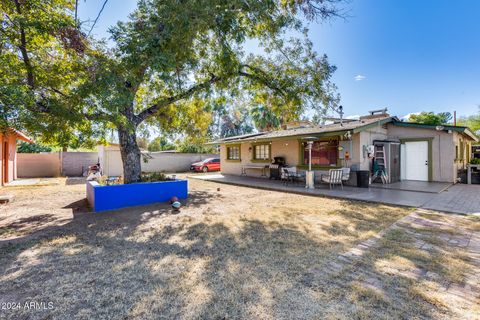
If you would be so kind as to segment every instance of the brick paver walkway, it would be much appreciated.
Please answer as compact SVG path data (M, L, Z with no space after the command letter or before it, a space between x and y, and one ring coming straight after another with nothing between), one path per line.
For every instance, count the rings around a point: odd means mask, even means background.
M470 214L475 214L480 215L480 185L475 185L457 184L447 189L447 190L435 195L428 201L422 205L423 208L457 213Z
M381 239L390 232L399 230L408 234L417 253L429 256L434 251L440 252L444 250L463 250L467 256L471 269L465 275L462 282L453 282L430 270L417 267L413 269L404 269L400 266L389 270L395 275L410 279L418 283L425 281L432 281L440 284L437 292L444 301L450 301L456 308L460 309L459 313L462 318L469 319L480 319L480 234L458 226L453 220L462 218L436 212L432 214L448 217L451 221L439 221L434 218L427 218L433 212L423 209L419 209L409 215L401 219L371 238L362 242L348 251L340 255L322 268L312 268L305 278L308 282L320 284L329 281L333 278L337 285L344 285L360 279L363 287L382 293L384 284L380 278L378 272L368 268L358 268L354 266L370 251L378 249L381 245ZM436 246L423 240L421 230L425 228L438 231L437 235L443 245Z

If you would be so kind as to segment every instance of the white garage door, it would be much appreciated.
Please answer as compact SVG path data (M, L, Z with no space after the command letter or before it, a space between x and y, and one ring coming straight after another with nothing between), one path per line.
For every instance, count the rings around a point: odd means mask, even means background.
M403 153L404 165L405 174L403 175L404 179L409 180L413 180L428 181L428 170L429 166L428 159L428 141L416 141L414 142L405 142L405 148L402 148Z

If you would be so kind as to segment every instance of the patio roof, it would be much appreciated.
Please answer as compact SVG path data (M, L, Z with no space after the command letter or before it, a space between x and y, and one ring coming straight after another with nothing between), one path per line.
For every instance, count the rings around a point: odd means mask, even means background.
M7 131L15 135L18 140L21 140L30 143L34 143L34 141L25 134L22 132L13 128L8 128Z
M309 136L315 136L319 137L337 135L343 134L349 131L352 133L356 133L376 126L380 126L390 122L398 120L396 117L387 116L383 117L378 117L370 119L361 119L353 121L347 121L342 124L338 123L320 126L302 127L258 133L229 137L209 143L212 144L233 143L247 141L270 140L291 137L295 137L299 138Z

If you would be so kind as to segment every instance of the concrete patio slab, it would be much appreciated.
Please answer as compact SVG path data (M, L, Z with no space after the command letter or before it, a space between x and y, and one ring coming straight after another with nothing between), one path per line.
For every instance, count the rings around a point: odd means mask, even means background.
M411 191L433 193L440 193L448 188L453 185L453 183L445 182L432 182L420 181L404 180L406 181L401 181L389 184L374 183L370 185L373 188L378 188L396 190Z
M250 177L231 175L217 174L195 175L188 175L189 178L200 179L215 182L262 189L307 195L318 196L324 196L350 200L354 200L405 206L430 209L461 214L476 214L480 215L480 185L469 185L459 184L451 186L447 189L437 193L431 192L408 191L386 188L358 188L345 186L343 191L339 186L332 190L329 189L328 185L316 185L316 189L305 189L302 183L286 185L278 180L271 180L263 178Z
M262 178L228 175L214 174L216 175L192 175L188 177L222 183L232 184L241 186L252 187L269 190L317 196L325 196L346 199L373 202L414 207L418 207L422 205L430 199L433 194L407 191L389 190L377 188L360 188L344 186L343 190L338 186L331 190L329 189L328 185L316 185L316 189L306 189L303 184L290 184L286 187L281 181Z

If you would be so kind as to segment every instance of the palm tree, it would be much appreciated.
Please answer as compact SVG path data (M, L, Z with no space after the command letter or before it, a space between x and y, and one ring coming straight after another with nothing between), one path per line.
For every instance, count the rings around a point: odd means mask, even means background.
M253 121L256 127L260 131L270 131L277 128L281 125L281 121L279 117L273 112L271 108L263 105L256 105L251 109L250 113Z

